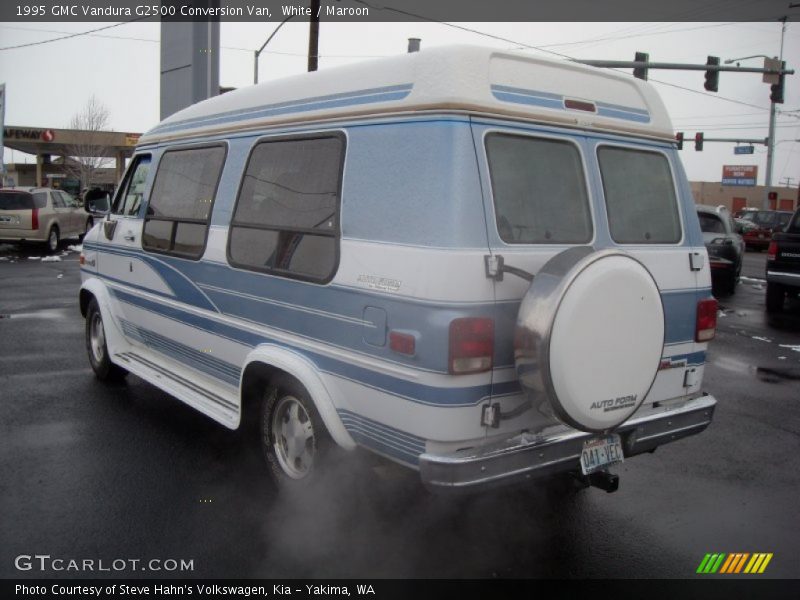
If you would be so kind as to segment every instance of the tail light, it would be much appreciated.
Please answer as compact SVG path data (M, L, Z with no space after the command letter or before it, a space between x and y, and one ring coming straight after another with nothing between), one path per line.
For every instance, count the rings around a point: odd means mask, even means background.
M484 372L492 369L494 348L494 321L489 318L459 318L451 321L449 331L449 373L454 374L464 374Z
M771 241L768 248L766 260L776 260L777 257L778 247L777 243L775 241Z
M38 208L34 208L32 209L31 220L31 229L34 230L39 230Z
M716 329L718 304L717 300L710 298L698 302L695 335L695 341L700 342L707 342L714 338Z

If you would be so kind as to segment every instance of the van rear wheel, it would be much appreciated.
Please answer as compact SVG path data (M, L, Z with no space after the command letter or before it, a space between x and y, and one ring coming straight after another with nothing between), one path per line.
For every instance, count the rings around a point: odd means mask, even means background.
M291 488L305 485L319 478L320 466L329 450L332 442L328 435L324 425L305 388L292 378L280 377L267 388L262 403L260 433L262 449L272 478L279 488Z

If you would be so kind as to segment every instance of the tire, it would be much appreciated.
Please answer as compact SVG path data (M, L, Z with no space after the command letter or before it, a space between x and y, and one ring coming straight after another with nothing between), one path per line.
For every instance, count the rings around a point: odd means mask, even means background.
M78 240L82 242L88 232L90 231L94 224L92 219L91 217L87 219L85 226L84 233L78 236Z
M320 479L321 467L330 452L333 444L321 419L305 388L294 379L289 377L277 377L266 390L263 398L259 431L262 449L271 477L279 489L288 489L304 487Z
M766 293L766 308L767 312L772 314L781 312L783 308L785 292L785 290L783 286L777 283L767 282Z
M58 227L54 226L49 230L47 239L45 243L46 250L51 254L57 252L58 248L60 242L59 231Z
M129 372L111 362L106 342L102 317L97 301L93 298L90 302L87 310L85 328L85 341L90 364L97 378L102 381L121 381Z
M726 276L721 283L722 283L722 290L723 294L727 296L731 296L735 294L738 280L737 276L735 272L731 272L730 275Z

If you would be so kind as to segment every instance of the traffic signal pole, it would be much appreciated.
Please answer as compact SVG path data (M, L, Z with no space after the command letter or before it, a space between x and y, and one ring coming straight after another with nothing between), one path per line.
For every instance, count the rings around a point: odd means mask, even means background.
M765 178L765 193L762 208L769 211L769 199L772 182L772 177L773 161L775 141L775 128L776 106L777 101L783 103L783 80L781 74L777 88L773 87L774 92L771 96L768 142L767 149L767 162ZM784 38L785 34L787 17L782 17L782 23L780 53L779 61L783 61ZM781 62L782 66L786 63Z

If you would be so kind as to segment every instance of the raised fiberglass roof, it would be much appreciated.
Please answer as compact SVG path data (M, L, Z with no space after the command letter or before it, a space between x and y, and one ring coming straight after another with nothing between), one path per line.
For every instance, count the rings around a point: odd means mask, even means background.
M246 130L297 123L420 111L460 111L536 121L560 125L673 140L672 127L663 104L654 89L647 83L623 74L570 62L545 59L525 53L470 46L448 46L301 74L240 89L200 102L170 116L142 137L140 144L232 130Z

